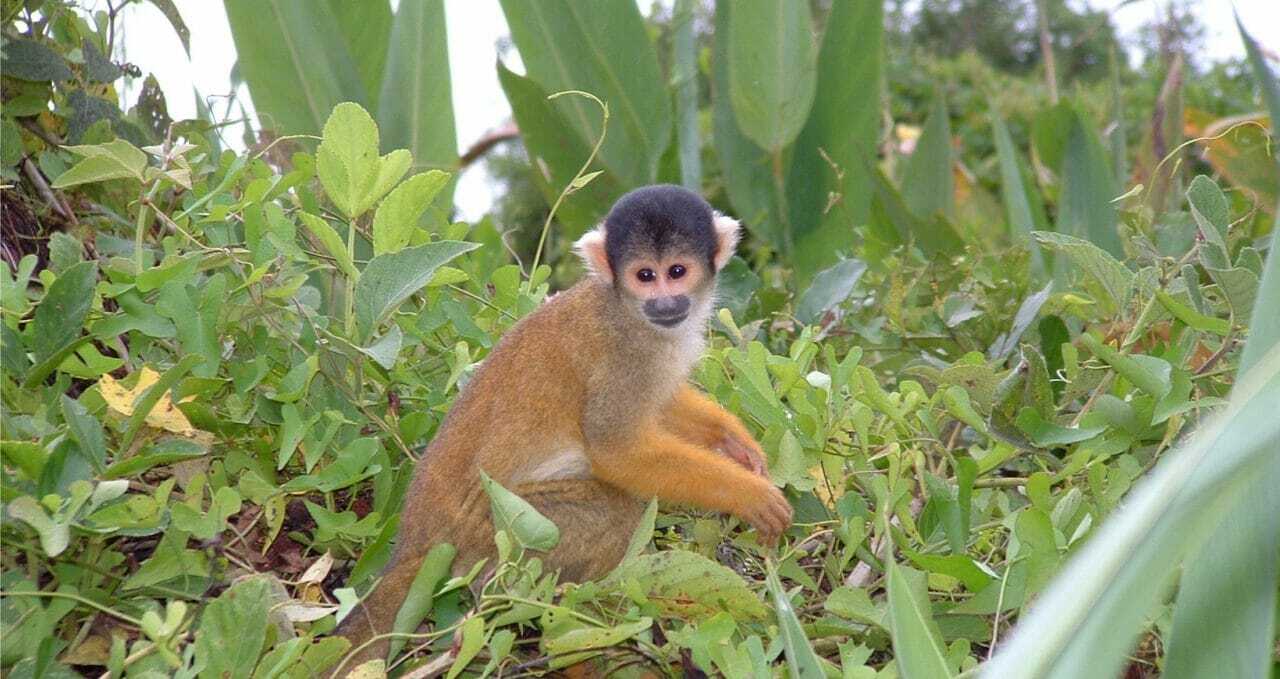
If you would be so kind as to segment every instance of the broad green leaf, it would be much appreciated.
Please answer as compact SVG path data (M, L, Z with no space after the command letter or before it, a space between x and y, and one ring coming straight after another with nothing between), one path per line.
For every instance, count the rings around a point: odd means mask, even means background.
M1228 335L1231 328L1230 322L1225 319L1212 317L1201 314L1192 307L1184 303L1163 290L1156 290L1155 295L1160 304L1175 317L1193 329L1209 332L1222 336Z
M140 181L144 181L144 170L148 167L145 153L122 138L105 144L96 145L69 146L65 149L83 157L83 159L58 177L51 185L55 188L64 188L81 184L103 181L119 178L132 178Z
M837 306L849 297L858 281L866 270L866 264L856 259L846 259L814 276L813 281L800 298L796 306L796 316L803 324L816 324L825 312Z
M1015 147L1004 120L993 105L991 114L993 135L1000 169L1001 195L1011 239L1014 243L1023 244L1030 249L1033 274L1040 278L1046 275L1048 268L1044 255L1031 235L1035 231L1048 229L1048 223L1044 213L1043 201L1033 181L1026 166Z
M1128 356L1108 346L1089 333L1084 333L1080 337L1082 343L1096 356L1110 365L1122 376L1131 383L1156 399L1161 399L1170 391L1172 368L1167 362L1155 357L1145 356Z
M712 94L713 138L729 197L737 216L746 229L779 249L790 248L789 214L783 215L779 206L779 188L782 177L774 177L768 154L742 133L735 116L730 94L729 26L733 3L721 2L715 6L715 38L712 62L713 73Z
M780 630L784 652L787 662L789 676L799 679L820 679L826 676L819 659L803 629L789 598L782 586L770 560L766 577L766 586L773 601L774 611Z
M27 524L37 532L42 550L48 557L55 557L65 551L70 542L70 525L65 521L58 521L50 517L43 506L30 496L22 495L7 504L7 510L10 516Z
M808 3L783 0L748 0L735 3L730 18L728 41L730 95L736 120L743 133L763 149L776 154L794 141L808 117L817 86L816 61L811 15Z
M955 191L953 171L954 161L948 107L942 95L938 94L934 99L913 153L906 160L901 182L902 194L908 208L919 218L928 220L940 214L950 219L955 215Z
M404 301L428 283L438 267L460 255L476 248L478 244L456 241L440 241L402 250L396 253L379 255L368 263L355 287L355 314L359 331L357 339L361 341L371 335L372 331Z
M397 43L392 36L393 16L389 0L362 0L356 3L345 0L327 0L328 10L335 18L335 22L345 39L345 45L361 81L371 111L379 111L379 97L389 53L397 48ZM407 4L402 2L401 7Z
M1030 439L1033 443L1042 448L1049 448L1062 446L1090 439L1104 432L1107 427L1064 427L1045 420L1034 408L1025 407L1020 410L1015 423Z
M367 356L384 369L391 370L395 364L403 342L403 333L397 325L393 325L384 335L371 345L367 347L356 347L360 352Z
M1248 61L1251 67L1253 75L1263 96L1262 98L1271 117L1273 134L1280 126L1280 82L1280 78L1273 69L1257 42L1244 27L1236 14L1236 23L1245 46Z
M862 159L876 149L881 129L881 115L877 99L866 94L881 91L883 63L883 3L871 1L832 2L817 58L817 86L811 112L792 148L786 186L789 221L795 228L794 262L801 280L836 261L837 254L853 246L855 233L848 226L867 222L873 181Z
M547 90L530 78L515 74L499 61L497 65L499 81L510 104L533 169L532 176L548 205L552 205L560 193L573 179L590 155L591 142L581 140L571 127L569 120L547 97ZM558 221L568 227L567 236L573 237L581 234L599 222L623 191L617 179L609 170L583 189L571 192L561 204L556 216Z
M1085 239L1117 258L1125 256L1118 230L1119 217L1111 200L1118 192L1110 162L1095 129L1086 120L1083 114L1076 111L1067 137L1060 171L1062 187L1059 199L1059 210L1056 231Z
M462 673L484 646L485 638L485 619L477 615L466 620L460 629L461 639L454 662L446 675L446 679L454 679Z
M652 618L642 617L636 621L605 628L593 627L586 627L569 630L553 638L545 638L542 645L547 652L556 656L579 651L604 648L617 645L649 629L652 625Z
M525 500L492 479L480 470L482 483L486 492L489 496L495 529L504 531L522 547L546 552L555 547L561 537L558 527Z
M361 274L356 269L341 236L337 232L328 222L320 217L304 212L298 213L307 228L320 242L328 253L335 261L339 269L349 277L356 277Z
M844 618L867 625L873 625L882 629L888 630L888 624L887 613L872 602L868 593L864 588L857 587L841 586L832 591L825 601L823 606L824 610Z
M385 148L406 148L412 155L414 169L419 170L431 168L452 171L458 159L444 4L436 0L401 0L391 27L390 40L386 45L386 68L381 77L376 116ZM452 189L447 189L444 197L447 204Z
M1121 309L1127 300L1131 290L1137 281L1135 275L1117 259L1094 243L1067 234L1041 231L1037 231L1032 234L1037 242L1051 250L1065 254L1071 261L1074 266L1086 274L1101 287L1106 296L1104 300L1109 310L1116 311Z
M675 99L676 133L681 175L681 185L695 192L701 190L702 177L699 120L699 68L694 26L694 6L692 0L677 0L673 14L673 32L671 60L672 66L671 79L676 91Z
M1206 246L1212 246L1218 250L1215 256L1222 257L1214 264L1223 269L1230 263L1227 259L1226 244L1227 231L1230 220L1229 207L1226 196L1214 181L1205 175L1197 175L1190 184L1186 192L1187 201L1202 236L1206 242Z
M397 252L408 245L422 214L449 180L449 174L436 169L408 178L389 193L376 210L372 226L374 255Z
M1024 300L1015 314L1011 328L1009 332L1001 335L988 351L988 357L992 359L1002 359L1009 355L1018 345L1020 339L1032 322L1038 317L1040 310L1048 299L1053 286L1051 282L1037 292L1029 296Z
M97 267L95 262L82 262L65 270L48 288L45 295L36 309L30 333L31 344L36 364L50 358L76 341L80 336L86 318L94 300L94 291L97 281Z
M86 455L96 472L100 474L104 473L107 453L105 433L101 423L78 401L63 394L60 400L62 413L72 439L76 442L82 453Z
M392 631L399 633L412 633L430 612L434 601L435 591L439 585L449 574L452 563L456 555L456 550L450 543L440 543L432 546L422 561L408 590L405 594L405 599L397 611L394 621ZM389 658L394 658L404 646L405 638L395 638L390 641Z
M198 443L181 439L169 439L128 458L113 463L106 467L101 477L105 479L119 479L135 475L154 467L203 457L209 452Z
M638 6L628 0L604 0L584 3L571 0L544 0L537 2L501 0L501 6L529 78L548 94L568 90L588 91L608 103L611 112L610 127L599 159L626 187L652 183L657 175L658 160L669 146L672 124L670 96ZM595 103L580 97L560 97L551 106L570 124L576 143L593 144L600 135L600 115Z
M248 85L257 114L264 128L283 134L319 134L334 107L346 101L368 102L367 94L343 36L338 17L329 2L293 2L289 0L223 0L236 49L239 71Z
M331 201L350 219L358 218L398 182L411 165L412 157L408 151L400 149L379 157L379 129L370 114L359 105L351 102L345 102L335 107L324 126L323 140L317 149L316 160L317 173Z
M766 615L767 609L736 572L693 552L682 550L668 550L650 554L644 554L622 563L611 575L608 582L621 586L625 592L644 595L664 615L689 620L702 620L724 611L740 619L760 620Z
M904 679L932 679L954 676L947 661L945 648L930 609L930 604L923 574L900 566L891 559L886 561L888 588L888 618L895 659Z
M198 540L209 540L226 528L226 519L239 512L242 506L242 500L238 492L233 488L223 486L214 494L207 512L202 512L183 503L174 504L171 508L171 518L178 529L189 533Z
M269 612L272 602L271 575L254 575L238 582L205 607L201 614L195 642L195 654L198 663L202 662L204 667L199 676L203 679L251 676L266 638Z

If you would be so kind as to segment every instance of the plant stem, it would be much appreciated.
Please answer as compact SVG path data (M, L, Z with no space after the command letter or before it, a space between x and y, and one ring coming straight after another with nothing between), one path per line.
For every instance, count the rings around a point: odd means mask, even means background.
M143 251L144 236L146 231L148 207L159 189L160 183L158 179L153 183L148 191L141 199L137 218L135 224L134 255L135 275L141 275L144 264Z

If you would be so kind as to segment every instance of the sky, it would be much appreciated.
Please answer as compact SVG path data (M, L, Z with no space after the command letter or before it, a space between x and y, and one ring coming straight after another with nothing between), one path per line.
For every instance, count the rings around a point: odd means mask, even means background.
M158 78L173 119L195 117L195 97L192 86L212 104L215 112L223 111L216 101L230 93L230 73L235 60L235 50L222 2L215 0L176 0L177 6L191 32L191 60L186 59L178 39L160 12L151 3L135 3L126 8L121 24L126 31L117 39L122 52L115 57L131 62ZM452 75L455 118L460 151L511 116L494 68L498 41L510 35L498 0L444 0ZM1280 0L1200 0L1192 7L1207 30L1205 58L1214 61L1243 56L1243 49L1233 21L1233 6L1252 35L1275 54L1280 50ZM455 198L461 220L476 220L488 211L496 195L482 163L476 163L461 176ZM1158 15L1166 3L1159 0L1087 0L1092 7L1117 8L1112 15L1121 39L1132 37L1142 25ZM234 145L239 147L240 130L232 127L224 136ZM239 96L252 113L250 94L245 87ZM642 12L647 14L653 0L638 0ZM136 95L136 87L123 93L131 105ZM507 65L521 71L518 59ZM669 7L672 0L656 0ZM1078 5L1086 0L1068 0Z

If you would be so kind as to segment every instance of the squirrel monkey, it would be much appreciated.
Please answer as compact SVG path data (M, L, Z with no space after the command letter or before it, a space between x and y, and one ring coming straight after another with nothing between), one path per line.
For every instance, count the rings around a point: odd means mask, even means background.
M767 477L761 448L738 419L686 383L690 370L704 351L706 321L712 309L716 275L733 254L740 234L737 221L718 214L697 194L674 185L640 187L620 198L601 225L580 238L575 246L590 274L516 324L494 348L457 399L416 468L402 513L396 550L376 589L337 631L358 645L376 633L388 632L424 556L435 542L451 542L458 550L454 573L462 573L479 559L496 555L488 498L481 485L479 469L527 501L559 526L561 541L542 559L565 580L578 581L601 577L618 564L650 498L733 514L750 523L764 540L773 541L790 525L793 508Z

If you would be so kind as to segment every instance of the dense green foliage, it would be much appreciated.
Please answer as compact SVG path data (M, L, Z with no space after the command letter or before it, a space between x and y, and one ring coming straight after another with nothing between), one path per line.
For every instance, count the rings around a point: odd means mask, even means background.
M1239 68L1184 81L1109 65L1053 104L1027 45L1011 45L1011 60L894 51L879 2L698 4L678 2L675 16L644 19L630 2L502 2L526 73L497 66L525 145L502 216L535 198L533 233L512 234L507 219L452 223L448 202L456 157L442 14L437 3L274 2L267 18L254 1L226 0L242 69L261 115L261 143L242 153L221 148L214 117L173 123L153 82L135 107L121 112L113 86L126 74L108 59L116 17L60 2L4 1L4 260L0 281L0 620L6 676L302 677L348 671L346 640L328 636L387 562L411 468L477 364L512 325L580 273L565 246L627 188L659 180L699 186L721 208L743 217L752 237L722 273L720 309L693 381L744 420L767 449L770 475L794 503L797 523L774 549L732 519L667 507L649 513L620 568L600 582L562 584L537 561L558 532L498 484L488 484L502 559L492 580L448 577L451 549L432 551L397 619L392 670L460 676L542 674L589 658L628 676L702 671L726 676L941 677L987 672L992 676L1253 676L1274 673L1280 484L1280 258L1275 257L1276 160L1261 108L1280 115L1280 85L1251 43L1251 88ZM386 96L402 82L419 83L418 97ZM1187 128L1205 138L1177 149Z

